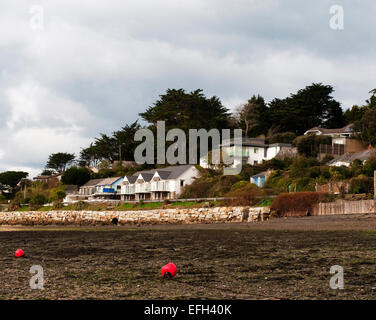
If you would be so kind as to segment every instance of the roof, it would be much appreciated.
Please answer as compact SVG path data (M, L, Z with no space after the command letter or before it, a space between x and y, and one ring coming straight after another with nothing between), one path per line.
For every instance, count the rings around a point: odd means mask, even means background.
M133 175L134 176L126 176L126 177L130 184L131 182L132 184L135 183L136 179L137 181L137 176Z
M310 129L305 132L305 135L309 133L314 131L318 131L322 133L323 134L337 134L352 133L353 131L352 126L353 128L353 124L349 124L344 127L341 128L331 129L316 127L314 127Z
M124 177L110 177L108 178L101 179L101 180L97 185L101 186L106 185L111 185L120 179Z
M365 161L372 156L375 155L375 150L373 149L367 149L367 150L356 153L346 153L328 162L327 165L330 165L338 162L342 162L351 164L352 162L356 160Z
M290 147L292 146L284 148L283 148L276 154L275 158L280 159L291 158L295 158L298 154L297 148L295 147Z
M240 147L240 143L241 141L241 146L248 146L266 148L279 146L282 147L289 147L293 146L291 144L283 143L277 143L269 144L265 143L265 139L261 138L245 138L243 137L240 142L240 139L231 139L230 142L228 140L220 145L225 147L232 146L237 142Z
M251 178L255 178L262 177L266 176L268 173L268 171L265 171L261 172L255 175L251 176Z
M150 173L151 177L149 181L151 180L156 171L162 179L175 179L182 175L185 172L195 166L190 164L187 165L182 165L165 167L165 168L154 169L136 172L133 176L137 176L141 173L145 180L145 178L149 178Z
M58 174L46 175L40 175L33 178L33 180L40 179L47 179L56 178L62 175L62 173L56 173Z
M80 187L90 187L98 185L102 180L105 180L103 179L92 179L90 180L85 184L82 186Z
M161 178L162 179L164 180L168 179L171 174L171 171L163 171L157 170L156 172Z
M240 142L240 139L235 139L233 138L229 140L223 141L225 143L220 144L220 146L229 147L227 146L232 146L236 143L237 145L248 146L267 147L270 145L266 144L265 143L265 139L261 138L249 138L243 137Z
M142 172L138 174L141 175L144 181L147 182L148 182L152 180L154 174L152 173Z

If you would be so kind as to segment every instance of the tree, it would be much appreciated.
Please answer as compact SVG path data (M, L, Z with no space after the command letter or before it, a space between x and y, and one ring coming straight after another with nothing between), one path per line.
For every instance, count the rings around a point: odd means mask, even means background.
M135 134L141 127L137 120L135 122L129 125L126 125L119 130L113 133L113 137L115 140L115 148L114 157L120 161L124 160L129 161L134 161L134 151L140 142L135 141L134 138Z
M344 116L347 124L356 123L354 122L360 121L366 111L366 108L363 106L359 107L358 105L354 105L351 109L347 109L344 113Z
M361 120L355 123L354 128L354 132L358 132L357 137L366 145L370 145L368 144L375 145L376 143L376 108L371 108L366 111Z
M142 126L136 121L129 125L126 125L119 130L113 132L111 136L101 133L99 137L95 138L94 143L91 143L89 147L81 150L79 164L82 166L92 166L97 167L102 160L107 160L111 163L116 160L122 161L120 160L134 161L134 151L139 142L134 141L134 135Z
M76 185L80 186L84 184L88 181L89 181L91 177L90 170L86 168L79 168L75 166L73 166L65 171L62 175L61 180L62 183L68 185Z
M261 96L257 96L253 95L246 104L244 104L237 109L235 116L238 120L238 126L243 129L244 136L256 136L261 134L265 134L268 128L267 118L268 110L264 100Z
M61 153L54 153L50 155L46 165L47 170L48 169L53 169L60 173L65 171L66 167L73 162L75 158L74 154L59 152Z
M41 175L44 175L49 176L54 174L54 172L55 171L46 169L42 171Z
M0 173L0 190L13 189L14 189L21 179L25 178L29 175L28 174L27 172L19 171L7 171Z
M318 135L319 136L313 135L306 135L304 136L300 136L295 139L294 142L298 150L299 155L303 155L309 157L316 157L318 152L319 145L322 144L330 145L332 141L331 137L330 136Z
M301 136L306 130L316 126L327 128L337 128L345 126L345 119L339 102L333 99L331 95L334 91L332 86L319 83L315 83L304 88L284 99L274 99L269 104L269 118L271 125L277 127L279 132L291 131Z
M228 128L230 114L228 109L224 107L218 97L214 96L210 98L205 97L203 90L199 89L192 92L188 93L183 89L167 89L166 94L160 95L160 99L158 100L144 112L139 114L144 120L156 127L157 121L165 121L167 131L172 128L180 128L186 132L190 129L204 129L209 130L213 128L219 129Z

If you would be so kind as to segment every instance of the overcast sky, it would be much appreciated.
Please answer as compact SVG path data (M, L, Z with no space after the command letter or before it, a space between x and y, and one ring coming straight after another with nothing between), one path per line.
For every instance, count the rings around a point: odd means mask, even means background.
M88 145L99 132L110 133L127 123L131 123L168 88L183 88L189 91L202 88L207 96L217 95L227 107L233 109L254 94L261 94L268 102L275 97L282 98L316 81L334 86L336 98L345 109L355 104L362 104L369 96L368 92L376 86L375 44L376 16L376 0L319 0L313 1L291 0L99 0L40 0L35 2L19 0L0 0L0 170L27 170L32 177L41 172L51 152L74 152L77 156L81 148ZM334 5L342 5L344 12L344 30L330 29L330 8ZM43 14L42 25L40 8Z

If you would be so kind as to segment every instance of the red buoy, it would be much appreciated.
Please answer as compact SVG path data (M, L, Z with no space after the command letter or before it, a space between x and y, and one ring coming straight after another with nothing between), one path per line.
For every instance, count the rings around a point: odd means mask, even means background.
M173 263L169 263L167 264L161 268L161 273L164 278L168 277L171 278L175 276L177 272L177 268Z
M15 253L16 257L19 258L23 256L24 256L24 251L21 249L17 249Z

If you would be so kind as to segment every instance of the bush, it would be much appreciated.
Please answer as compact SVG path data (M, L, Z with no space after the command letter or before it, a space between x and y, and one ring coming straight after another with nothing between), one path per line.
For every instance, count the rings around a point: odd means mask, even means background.
M232 197L235 199L227 200L226 199L226 204L228 205L239 206L252 206L258 203L260 199L263 195L263 191L259 187L254 184L248 183L248 184L240 188L235 191L232 191L226 194L225 193L225 197Z
M311 192L298 192L296 193L286 193L278 195L273 202L271 206L271 210L279 217L294 216L303 216L312 215L312 211L315 205L327 197L327 193Z
M37 195L34 195L31 199L29 203L32 205L42 205L46 203L47 201L46 197L44 195L40 194L35 194Z
M57 201L55 202L54 202L51 208L52 210L56 210L63 209L64 207L63 203L58 201Z
M76 211L85 210L89 207L89 204L83 201L81 201L74 203L72 206L72 210L78 210Z
M367 176L372 177L374 176L374 170L376 170L376 156L373 156L367 160L363 166L363 171Z
M233 185L232 184L231 191L231 192L235 191L245 186L250 182L242 180L237 182Z
M363 176L355 178L354 178L350 180L350 186L352 193L357 194L364 193L368 193L370 194L374 192L373 179L373 178Z

